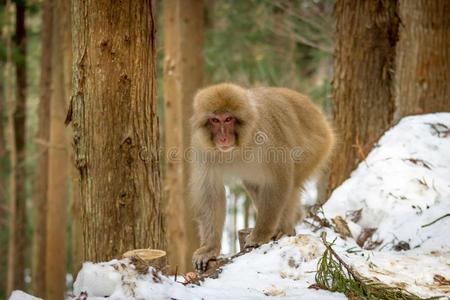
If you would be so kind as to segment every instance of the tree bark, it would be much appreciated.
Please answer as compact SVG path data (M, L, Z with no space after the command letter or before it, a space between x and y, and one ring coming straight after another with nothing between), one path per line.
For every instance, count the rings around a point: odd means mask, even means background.
M203 74L203 1L197 0L169 0L164 2L165 57L164 62L165 133L165 145L167 155L164 192L166 201L168 251L171 268L170 272L174 272L177 266L178 271L184 273L192 269L191 256L200 244L189 201L188 183L189 175L189 165L183 156L190 144L190 131L189 119L192 113L192 102L195 92L202 86Z
M346 179L357 165L366 155L380 136L391 125L394 109L394 100L392 82L398 26L398 19L396 15L396 0L378 1L359 1L353 2L342 0L337 0L335 8L336 26L335 70L333 85L333 97L332 102L335 126L339 141L330 169L330 176L328 189L329 193Z
M82 256L82 249L84 248L82 242L81 206L80 186L77 167L72 163L69 164L70 181L69 185L70 219L72 238L72 270L71 270L73 278L76 278L78 272L81 268L83 263ZM66 106L67 108L70 104L72 93L72 66L73 62L72 43L72 33L71 29L72 25L72 19L70 7L70 2L66 1L62 1L62 6L64 6L61 13L63 15L60 20L62 29L63 27L62 45L63 59L65 95ZM69 161L74 161L74 154L71 142L73 135L72 128L67 126L66 133L67 135Z
M105 0L74 0L72 4L73 51L74 55L73 72L72 124L75 161L80 182L82 235L83 239L82 259L97 262L119 257L122 253L135 248L165 248L163 215L160 206L160 181L158 120L156 115L155 44L155 26L154 11L151 1L135 1L127 0L113 3Z
M16 19L14 43L18 54L15 60L16 72L16 100L12 118L13 124L12 128L14 148L11 151L11 183L11 192L10 203L11 207L10 216L10 239L8 261L8 273L7 288L8 294L15 289L19 289L23 290L24 286L25 266L26 226L26 198L25 183L26 171L25 167L26 109L26 88L27 84L26 63L26 40L25 17L25 1L18 1L16 4Z
M401 21L399 32L399 42L397 46L396 73L396 102L397 106L396 119L406 115L445 111L450 112L450 2L446 0L420 0L410 1L401 0L399 7L399 14Z
M7 110L4 94L5 93L4 80L4 64L5 62L3 57L0 57L0 167L2 163L2 161L6 155L7 151L6 142L5 121L4 123L5 117L5 113ZM3 44L4 43L4 39L2 35L2 33L3 27L0 32L0 40ZM2 192L1 189L3 187L0 187L0 193Z
M34 228L32 250L32 294L41 298L45 297L45 275L46 265L45 260L46 252L47 224L46 220L47 216L48 165L48 146L50 142L50 100L52 95L51 88L52 65L51 61L53 49L52 40L53 8L52 1L48 0L43 2L42 25L42 49L41 64L41 74L39 86L39 103L38 112L39 118L37 138L38 165L35 176L33 198L34 196Z
M8 143L8 129L11 127L9 123L9 115L11 103L13 102L13 86L12 61L11 20L12 13L11 10L12 4L8 1L4 7L4 18L3 25L1 29L1 41L4 45L5 55L0 62L0 70L1 74L0 83L0 169L0 257L0 266L8 266L8 215L9 211L8 206L8 180L10 172L9 152L12 143ZM7 298L6 291L7 273L8 269L5 267L0 269L0 299Z

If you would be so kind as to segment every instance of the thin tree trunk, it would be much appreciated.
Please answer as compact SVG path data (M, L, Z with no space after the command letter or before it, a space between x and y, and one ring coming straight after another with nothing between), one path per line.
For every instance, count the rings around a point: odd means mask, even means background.
M9 294L13 289L24 289L25 256L26 236L26 199L25 182L26 170L25 166L26 110L26 40L25 17L25 1L17 1L16 6L15 47L17 48L16 67L16 97L15 106L13 114L13 137L14 148L11 152L12 177L11 184L12 191L10 201L11 206L10 227L10 236L7 290Z
M417 0L413 1L401 0L399 7L399 13L402 25L399 31L399 42L397 48L396 71L396 102L397 106L396 119L406 115L444 111L450 112L450 0Z
M3 73L3 62L0 62L0 73L2 74L0 78L0 164L1 164L7 152L6 141L5 129L4 124L4 113L6 110L5 100L3 94L4 96L4 77L2 73Z
M135 248L165 248L165 237L163 217L160 205L160 180L158 122L156 114L155 45L155 26L154 11L151 1L133 1L127 0L113 3L105 0L74 0L72 4L73 51L74 55L73 76L72 120L75 161L80 181L82 234L83 238L83 261L105 261L119 256L126 251Z
M398 20L396 16L396 0L380 1L353 1L337 0L335 10L337 22L336 27L335 71L333 85L333 97L332 101L335 126L340 141L333 157L330 170L329 193L346 179L357 165L365 156L380 136L391 125L394 109L394 99L392 91L392 73L395 55L395 45L397 40Z
M6 142L5 123L4 121L5 117L5 112L7 108L6 106L4 94L5 93L4 80L4 65L5 61L0 56L0 165L2 162L2 160L5 156L7 152ZM3 44L4 43L4 39L2 34L3 28L1 28L0 31L0 40ZM0 192L1 193L1 189ZM1 194L0 195L1 198Z
M65 101L66 97L65 80L66 74L64 66L64 32L69 29L64 26L64 21L66 17L68 8L64 0L53 1L54 8L53 21L53 35L52 46L53 50L52 57L52 95L50 109L50 145L49 150L48 181L47 230L46 259L45 261L46 271L46 292L45 300L56 300L64 298L65 290L65 282L67 250L67 240L66 236L67 228L67 210L68 166L68 156L66 132L64 123L66 108Z
M46 219L48 180L48 148L50 137L50 112L51 86L52 66L51 61L53 49L52 44L52 24L53 8L52 1L48 0L43 2L42 27L42 49L46 49L42 52L41 61L41 68L39 104L38 112L39 116L37 139L38 164L35 176L34 189L33 195L34 199L34 228L32 250L32 294L38 297L45 297L45 274L46 266L45 261L47 224Z
M298 80L298 73L296 61L297 51L297 43L294 30L288 25L291 21L290 14L295 10L299 9L296 3L289 1L283 1L272 6L273 28L273 34L271 42L272 49L275 53L273 63L281 66L281 68L289 75L283 77L286 78L286 82L278 82L282 85L293 86L297 83L294 81Z
M191 258L193 253L199 245L199 240L190 205L188 188L189 166L183 155L190 144L189 121L192 110L192 100L195 92L201 87L203 78L203 2L199 0L165 0L164 15L165 42L164 77L165 121L165 143L167 154L164 192L167 203L166 211L167 219L167 233L169 257L169 262L172 267L170 271L174 271L176 265L179 272L186 272L192 268Z
M9 153L7 143L7 119L8 105L6 92L12 91L12 83L8 76L10 76L10 73L5 73L8 68L6 57L0 58L0 266L7 266L8 260L8 190L8 176L10 171L9 166ZM10 52L11 41L9 39L9 45L7 39L11 38L10 34L5 37L5 34L8 29L8 15L4 14L6 17L6 22L4 21L0 33L0 40L5 46L8 56ZM0 268L0 299L6 299L6 288L7 268ZM4 7L5 11L8 7Z

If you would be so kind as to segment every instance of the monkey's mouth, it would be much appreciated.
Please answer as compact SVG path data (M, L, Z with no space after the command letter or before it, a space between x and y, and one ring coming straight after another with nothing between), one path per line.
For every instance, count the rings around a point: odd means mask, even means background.
M216 147L220 150L218 151L225 152L229 152L233 150L234 149L234 145L220 145Z

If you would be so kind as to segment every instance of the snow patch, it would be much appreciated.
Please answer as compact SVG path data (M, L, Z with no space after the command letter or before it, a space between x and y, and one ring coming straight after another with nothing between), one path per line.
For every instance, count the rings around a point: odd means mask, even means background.
M40 298L38 298L28 294L24 292L19 290L16 290L12 292L9 298L9 300L43 300Z

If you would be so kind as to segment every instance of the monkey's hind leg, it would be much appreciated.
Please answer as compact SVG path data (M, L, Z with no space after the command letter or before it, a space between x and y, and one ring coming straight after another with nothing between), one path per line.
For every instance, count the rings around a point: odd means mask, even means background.
M251 199L254 206L257 207L256 202L258 198L258 194L259 190L258 186L250 183L246 181L244 181L243 184L248 195Z
M300 190L296 189L292 193L290 197L283 210L282 216L280 220L280 224L278 230L276 238L277 240L283 236L293 236L296 234L295 229L295 225L302 221L304 217L304 210L301 204L300 194Z
M283 210L284 207L288 200L289 192L283 189L278 188L279 184L274 186L263 186L258 188L258 192L254 200L257 212L256 224L255 227L246 240L245 247L256 247L268 242L275 236L276 236Z

